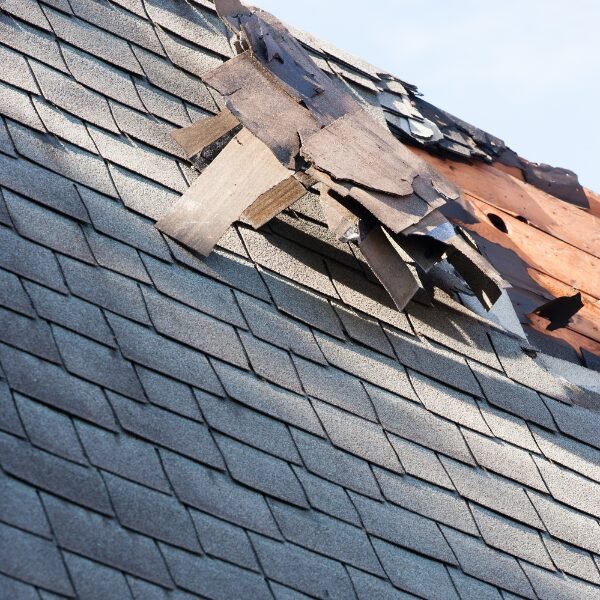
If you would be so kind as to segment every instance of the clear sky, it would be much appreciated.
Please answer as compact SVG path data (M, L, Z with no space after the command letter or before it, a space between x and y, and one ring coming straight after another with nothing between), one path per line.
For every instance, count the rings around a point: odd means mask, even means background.
M510 147L529 160L570 168L578 173L582 183L600 193L600 0L365 0L248 0L293 25L326 40L419 87L426 99L442 108L503 139Z

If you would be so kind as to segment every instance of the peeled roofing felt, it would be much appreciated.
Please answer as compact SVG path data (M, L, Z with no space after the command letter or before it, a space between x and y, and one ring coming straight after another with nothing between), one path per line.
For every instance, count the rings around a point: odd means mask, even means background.
M1 83L31 100L18 106L0 98L0 596L10 598L321 598L597 598L600 589L599 434L598 397L551 375L524 342L466 309L449 293L433 287L433 302L418 295L398 312L357 249L331 235L318 198L309 193L259 231L236 222L206 259L162 235L153 227L198 177L167 136L172 131L217 110L189 60L190 49L209 63L231 57L224 28L209 3L177 0L44 2L2 2L0 50L12 68L0 70ZM320 43L314 50L337 71L384 86L375 70ZM125 40L143 66L143 74L109 51ZM46 103L52 110L40 110L41 130L32 108ZM168 179L151 165L173 165ZM430 272L445 279L437 264Z

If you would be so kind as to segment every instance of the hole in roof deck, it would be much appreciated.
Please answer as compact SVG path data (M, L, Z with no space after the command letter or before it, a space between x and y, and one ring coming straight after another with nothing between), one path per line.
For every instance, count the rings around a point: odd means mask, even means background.
M518 215L520 216L516 216L516 219L526 224L529 224L529 222L524 216Z
M509 232L507 226L504 220L499 216L493 213L488 213L487 216L490 221L494 227L506 234L510 233Z

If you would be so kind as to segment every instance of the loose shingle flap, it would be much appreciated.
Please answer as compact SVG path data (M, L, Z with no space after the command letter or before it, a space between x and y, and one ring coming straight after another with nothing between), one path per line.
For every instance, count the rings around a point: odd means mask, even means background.
M377 122L349 92L339 86L315 64L309 54L276 18L260 9L250 9L233 0L215 2L218 13L232 33L237 56L202 77L205 83L223 97L226 108L215 117L207 118L173 134L195 166L209 165L176 205L156 226L163 232L206 257L233 222L242 221L257 229L302 197L313 186L321 192L329 226L339 240L357 243L366 261L401 311L420 288L419 270L425 272L446 256L488 310L500 296L505 283L472 246L468 245L439 210L447 202L460 198L460 191L404 145L388 129ZM415 263L409 267L405 259L408 255Z

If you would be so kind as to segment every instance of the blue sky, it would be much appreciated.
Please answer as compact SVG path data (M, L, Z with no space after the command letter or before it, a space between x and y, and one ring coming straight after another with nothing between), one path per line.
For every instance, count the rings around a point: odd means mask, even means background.
M480 0L254 0L256 4L291 24L330 42L418 86L428 101L504 139L508 145L527 159L572 169L578 173L583 184L600 192L600 0L504 0L497 2Z

